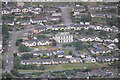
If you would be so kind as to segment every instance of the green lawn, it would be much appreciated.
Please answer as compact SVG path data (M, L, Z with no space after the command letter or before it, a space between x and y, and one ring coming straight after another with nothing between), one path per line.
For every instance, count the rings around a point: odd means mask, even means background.
M65 55L69 55L69 53L70 49L61 49L63 50ZM76 53L73 52L72 54L74 55Z
M52 65L43 65L45 66L45 70L18 70L20 71L24 71L22 72L29 71L37 71L44 72L53 71L66 70L79 69L83 69L84 67L89 68L98 68L102 66L99 65L101 64L95 63L88 63L84 64L78 63L74 64L69 63L67 64ZM106 67L109 66L105 63L101 65L103 66L102 67Z
M97 24L101 24L101 23L105 25L107 25L106 20L106 18L92 18L92 21L99 23Z
M40 5L44 5L51 6L52 4L52 6L65 5L69 5L71 3L67 2L48 2L50 3L41 2L37 3L39 2L33 2L33 5L37 5L36 6Z
M3 56L6 56L8 53L8 51L7 51L3 53Z
M79 53L83 53L81 54L85 53L89 53L87 49L84 49L79 51L81 52Z

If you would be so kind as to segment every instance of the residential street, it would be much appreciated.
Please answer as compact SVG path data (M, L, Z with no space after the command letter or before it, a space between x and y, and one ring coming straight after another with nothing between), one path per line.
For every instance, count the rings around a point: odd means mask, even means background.
M68 11L69 8L67 7L61 7L62 12L62 16L64 20L63 20L65 25L69 25L73 23L72 22L70 18L70 15Z
M11 40L10 39L11 43L11 47L10 45L9 50L10 50L6 56L6 62L7 60L6 67L5 71L10 72L13 67L13 61L14 57L13 59L13 53L17 52L16 47L15 49L15 44L18 37L22 35L24 33L31 29L30 27L29 29L25 29L20 31L14 32L12 32L12 37L10 38Z

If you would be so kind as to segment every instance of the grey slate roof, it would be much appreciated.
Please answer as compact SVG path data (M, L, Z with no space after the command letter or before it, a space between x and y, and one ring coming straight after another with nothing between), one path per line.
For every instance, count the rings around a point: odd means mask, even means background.
M42 74L38 77L41 78L56 78L54 77L49 73L45 73L43 74Z
M85 72L77 72L76 74L76 78L87 78L88 76L89 75Z
M35 76L31 74L26 74L22 77L25 78L35 78Z

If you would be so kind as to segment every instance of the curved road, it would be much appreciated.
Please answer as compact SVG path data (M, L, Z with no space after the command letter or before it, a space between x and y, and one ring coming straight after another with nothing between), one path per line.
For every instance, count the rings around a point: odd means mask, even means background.
M28 28L30 29L25 29L20 31L16 31L12 32L12 35L10 39L11 43L11 47L10 45L9 50L10 50L6 56L6 66L5 71L10 72L13 67L13 60L14 58L13 53L14 53L18 51L15 49L16 44L15 46L16 42L16 41L18 38L20 36L24 33L32 29L33 28Z

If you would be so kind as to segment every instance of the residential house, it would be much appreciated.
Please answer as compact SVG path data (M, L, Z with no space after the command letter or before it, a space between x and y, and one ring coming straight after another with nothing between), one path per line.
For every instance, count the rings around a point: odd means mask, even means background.
M17 7L23 7L24 6L24 2L18 2L17 5Z
M99 6L87 6L90 11L93 10L99 10Z
M22 14L22 8L18 7L16 7L12 9L12 12L16 14Z
M22 77L25 78L36 78L34 75L30 74L26 74Z
M52 13L52 16L57 16L61 17L62 14L60 13Z
M60 16L54 16L48 15L46 16L48 21L59 21L60 20Z
M97 61L106 62L117 60L119 60L119 56L100 56L96 57L96 59Z
M88 14L89 13L84 13L74 12L73 16L75 16L75 18L81 18L83 16L87 16Z
M69 59L63 58L59 59L54 59L52 60L52 64L62 64L65 63L63 64L68 63Z
M58 50L57 52L53 52L54 55L63 55L64 53L64 51Z
M45 40L38 40L37 43L38 46L49 45L50 45L51 42L47 40L43 39Z
M84 58L83 60L87 63L95 63L96 61L97 60L93 57L87 56L89 57Z
M94 49L93 52L94 50L95 54L104 53L111 53L111 50L107 49Z
M22 19L18 21L17 24L21 24L22 26L26 25L30 25L31 24L30 20L29 20Z
M47 22L47 19L44 17L40 17L42 18L34 18L30 19L30 22L33 23L39 24L43 22Z
M109 26L104 26L102 29L102 30L110 32L111 30L112 32L112 28L108 27Z
M31 47L33 46L37 46L36 40L24 40L22 43L23 45Z
M34 64L43 64L47 65L52 64L57 64L68 63L69 59L63 58L59 59L37 59L23 60L22 59L21 64L25 65Z
M12 13L11 10L5 9L2 10L2 15L8 15Z
M86 78L87 80L88 76L87 72L77 72L76 74L76 78L86 79L84 78Z
M20 52L22 53L17 53L17 56L21 56L25 54L33 54L30 52Z
M33 32L32 34L29 30L29 32L22 34L22 38L20 38L24 40L22 41L27 40L28 40L28 36L31 35L33 35Z
M14 21L10 20L3 20L2 23L8 25L13 26L14 25Z
M45 8L44 7L43 12L51 13L55 13L56 11L56 9L54 8Z
M1 39L0 44L0 53L4 52L3 51L2 46L3 48L2 44L3 46L2 41Z
M37 31L39 33L43 31L46 31L46 28L40 27L36 28L33 28L33 31Z
M81 12L86 11L85 7L83 6L77 6L73 8L73 11L76 12Z
M72 58L72 55L64 55L64 58L70 58L68 59Z
M91 35L89 35L85 36L87 35L82 35L82 38L81 36L79 40L84 41L82 42L91 41L102 42L103 40L98 37Z
M112 13L106 13L106 17L109 18L118 17L118 13L116 12Z
M89 24L85 24L83 23L82 25L82 21L80 24L74 24L73 29L76 30L81 30L82 28L87 29L89 29ZM87 23L86 21L85 23Z
M38 51L40 50L36 51L32 54L35 56L40 56L38 55L43 56L43 55L52 56L53 54L53 52L51 51Z
M112 56L114 57L113 60L117 60L117 62L120 58L120 55L116 55L118 56Z
M118 43L119 41L117 37L110 37L106 39L104 39L104 42L107 42Z
M29 9L25 8L23 8L22 11L24 13L28 13L29 11Z
M94 30L102 30L102 27L100 25L96 25L95 27L94 25Z
M81 28L79 24L74 24L73 29L76 30L80 30L82 27Z
M77 57L72 57L71 59L70 57L70 62L73 63L82 63L83 62L81 58Z
M56 42L60 43L64 43L73 42L73 37L70 33L69 35L69 32L63 32L56 34L53 38Z
M116 8L117 9L118 8L117 5L105 5L105 7L103 8L108 9L115 9Z
M60 55L62 54L58 55L58 58L63 58L64 56L65 55Z
M53 76L48 72L49 73L44 73L39 76L38 78L50 78L48 79L56 78Z
M92 77L96 76L97 77L105 77L106 76L106 72L100 69L96 69L98 70L92 70L89 72L88 73L89 76Z
M95 13L91 13L91 17L96 17L105 18L105 14L104 13L96 12L97 13L93 12Z
M42 9L38 7L34 7L32 11L31 12L35 14L40 14L41 10Z
M116 47L118 46L114 43L106 42L107 43L103 43L103 45L107 46L109 49L120 50Z
M51 30L70 30L71 28L72 27L68 27L65 25L61 25L57 26L52 26Z

